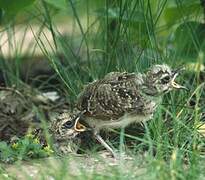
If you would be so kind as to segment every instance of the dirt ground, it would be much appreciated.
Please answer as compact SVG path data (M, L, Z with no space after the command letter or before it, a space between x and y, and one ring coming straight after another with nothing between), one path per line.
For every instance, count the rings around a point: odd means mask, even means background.
M124 174L130 174L131 171L133 177L138 177L146 175L146 170L140 162L140 161L133 160L133 158L126 156L120 156L118 160L108 156L107 152L100 152L100 155L96 157L89 155L71 155L64 157L52 157L41 159L29 161L24 161L17 163L13 165L5 165L1 166L7 171L3 175L5 178L10 176L16 179L25 180L29 178L36 179L49 179L49 180L53 179L61 173L64 172L66 177L73 177L82 176L86 175L86 177L91 177L95 174L106 175L106 176L110 175L111 176L114 171L118 171ZM140 159L144 157L139 157Z

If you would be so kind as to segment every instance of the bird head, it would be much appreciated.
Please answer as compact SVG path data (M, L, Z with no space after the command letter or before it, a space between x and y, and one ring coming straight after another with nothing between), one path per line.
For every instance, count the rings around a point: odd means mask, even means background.
M145 77L145 92L146 94L155 96L159 96L168 92L172 90L173 89L183 89L187 90L187 88L183 86L182 86L175 82L176 77L178 76L179 72L181 69L176 70L172 70L168 65L164 64L160 65L155 65L148 70Z
M80 116L79 114L74 113L74 114L65 112L67 113L62 113L58 118L51 123L50 131L51 129L52 133L53 134L55 139L59 140L68 139L72 139L76 137L77 135L86 130L86 127L79 122Z

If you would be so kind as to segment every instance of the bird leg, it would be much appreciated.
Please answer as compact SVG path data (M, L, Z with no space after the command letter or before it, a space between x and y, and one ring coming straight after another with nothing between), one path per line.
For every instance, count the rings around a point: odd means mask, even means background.
M114 158L116 158L117 157L115 152L114 151L103 139L96 130L95 132L94 130L94 136L98 141L99 142L111 153Z

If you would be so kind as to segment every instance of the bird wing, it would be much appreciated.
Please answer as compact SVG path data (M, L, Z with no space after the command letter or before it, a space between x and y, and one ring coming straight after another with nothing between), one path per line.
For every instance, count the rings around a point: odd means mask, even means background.
M78 108L81 110L86 110L87 114L93 117L106 120L111 118L116 119L122 116L126 113L141 113L145 107L145 104L149 103L144 99L140 92L140 85L142 85L142 79L134 73L121 73L117 72L119 73L114 73L106 75L104 79L95 82L88 85L80 96L78 100Z

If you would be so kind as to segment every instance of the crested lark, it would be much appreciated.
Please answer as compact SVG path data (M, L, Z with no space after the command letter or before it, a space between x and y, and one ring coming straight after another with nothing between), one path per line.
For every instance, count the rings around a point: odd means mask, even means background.
M180 85L175 82L175 78L178 76L178 71L171 69L168 65L162 64L164 65L155 65L149 69L146 74L137 73L117 72L112 72L106 75L103 79L95 81L87 85L79 96L77 102L77 109L82 113L77 118L83 117L84 120L88 126L94 131L94 135L97 140L108 150L114 155L114 152L102 138L99 134L99 130L104 129L125 127L131 123L138 122L144 122L152 118L154 112L161 101L162 95L174 89L186 89L185 87Z
M54 150L59 154L65 154L74 152L75 153L78 149L80 145L81 141L77 134L79 134L86 129L83 125L78 122L78 115L74 114L69 111L68 111L61 113L55 117L49 125L48 132L48 137L45 137L46 134L45 129L41 128L37 128L33 130L32 134L36 137L40 139L40 143L43 145L47 145L47 140L51 140Z

